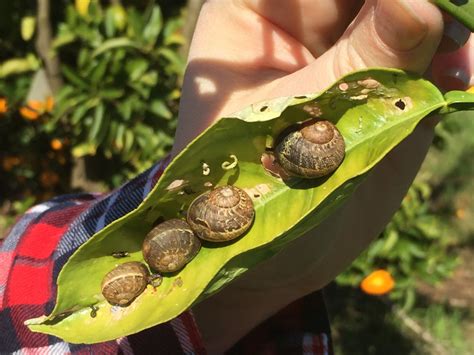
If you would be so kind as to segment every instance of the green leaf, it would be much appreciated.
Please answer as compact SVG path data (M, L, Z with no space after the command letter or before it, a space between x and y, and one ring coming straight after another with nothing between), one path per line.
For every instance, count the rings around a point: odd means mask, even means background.
M427 238L432 239L436 239L440 237L443 231L441 224L436 216L432 215L426 215L428 216L421 217L416 220L416 228Z
M132 152L132 147L134 143L134 135L132 131L128 129L126 131L125 129L124 140L124 144L123 148L122 153L124 157L129 157L131 152Z
M78 68L82 68L87 67L90 63L91 52L90 51L88 48L81 48L79 51L77 62Z
M97 138L100 131L104 122L103 117L104 119L104 113L105 109L103 103L100 103L95 109L93 122L91 128L89 132L89 141L96 143L94 144L98 146L100 142L97 141Z
M109 7L106 11L104 22L106 36L110 38L114 36L116 31L115 24L115 16L114 11L112 7Z
M126 37L119 37L104 41L100 46L96 48L92 54L93 58L98 56L107 51L119 48L132 48L140 50L140 46L132 40Z
M63 23L62 23L58 25L58 33L54 39L53 40L52 45L53 49L56 49L60 47L71 43L75 41L76 39L76 34L70 30L69 26Z
M170 72L170 74L175 73L180 74L184 69L185 63L184 59L179 53L168 48L167 48L162 47L157 49L157 54L162 57L166 59L170 64L167 68Z
M474 0L430 0L435 4L463 24L472 32L474 31Z
M78 87L85 90L89 90L90 86L85 80L78 75L75 71L65 64L64 63L61 67L62 72L67 80L72 84L73 84Z
M76 125L79 123L86 114L87 112L91 107L90 105L87 105L87 103L82 103L81 105L77 106L77 107L72 114L71 117L70 122L71 120L71 124Z
M114 137L115 143L115 147L120 151L123 149L124 145L124 139L126 127L124 124L119 123L117 129L115 139Z
M123 120L127 121L130 120L132 114L133 108L133 97L129 97L123 101L118 103L117 109L121 116L122 116Z
M145 75L144 74L148 69L149 65L149 61L142 58L135 58L131 60L129 60L126 64L126 69L130 76L130 79L133 81L139 80L141 76Z
M389 255L389 254L392 249L396 244L399 238L399 235L396 229L390 229L388 233L387 237L385 238L383 246L380 252L381 255L385 256Z
M110 61L110 57L106 56L102 56L99 61L99 62L94 68L90 76L91 83L96 85L102 82L106 73L109 61Z
M138 12L135 8L129 8L128 11L128 25L127 32L128 36L129 36L140 42L144 41L143 40L142 36L143 30L145 24L142 16Z
M448 105L440 112L445 113L449 113L458 111L471 110L474 108L472 102L474 99L474 93L471 92L454 90L455 91L450 91L445 94L445 99Z
M371 69L347 75L321 94L281 98L252 105L229 117L222 118L193 141L172 161L143 203L125 216L113 222L92 237L71 256L59 275L57 300L53 312L48 316L27 321L31 330L54 335L74 343L94 343L116 338L139 331L174 318L192 305L208 297L258 263L276 254L290 242L313 228L339 207L351 194L369 171L392 149L411 133L422 119L447 104L436 87L427 81L397 70ZM127 261L142 260L141 247L143 239L158 217L177 217L197 195L205 191L207 182L217 185L231 184L247 189L252 197L256 213L255 221L247 234L232 243L216 246L204 245L197 256L181 272L165 276L162 285L155 290L150 286L128 308L111 307L103 298L100 291L101 280L119 261L111 256L112 251L125 250L131 254ZM313 181L295 179L286 183L268 173L262 166L261 157L266 151L269 137L276 137L288 126L307 119L310 113L322 112L325 119L335 122L346 142L346 156L340 167L330 176ZM167 187L177 179L188 180L188 187L195 193L188 195ZM394 247L405 254L404 268L408 270L411 256L407 245L400 240ZM238 157L238 167L224 171L220 165L232 154ZM133 134L127 129L124 145L129 147ZM97 317L90 318L90 305L98 306ZM210 166L210 174L206 176L202 172L203 161ZM317 236L324 239L332 236Z
M89 142L85 142L76 146L72 148L72 154L75 158L79 158L88 155L92 155L92 156L96 154L97 146L93 143Z
M158 79L158 73L155 71L150 71L145 74L146 75L141 76L140 81L140 83L142 83L146 85L146 86L153 87L157 85Z
M0 78L4 78L9 76L23 73L33 71L38 69L40 65L39 61L34 55L30 54L23 58L13 58L6 61L0 63Z
M182 45L186 43L186 39L182 34L182 29L183 25L181 19L180 18L168 21L165 26L163 30L163 44L166 46L178 45Z
M114 100L120 98L124 95L124 90L122 89L114 88L111 88L107 89L102 89L99 93L100 97L105 98L103 99Z
M161 31L163 25L163 21L161 11L158 6L154 6L151 10L151 12L146 25L143 30L142 36L144 40L147 44L151 46L155 44Z
M158 116L168 119L172 119L173 115L172 113L163 101L158 99L156 99L151 102L150 107L150 111Z

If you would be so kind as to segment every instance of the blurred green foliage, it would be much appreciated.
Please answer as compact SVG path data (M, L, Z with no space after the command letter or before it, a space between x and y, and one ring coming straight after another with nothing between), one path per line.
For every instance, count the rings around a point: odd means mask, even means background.
M33 102L27 98L34 74L42 65L34 43L37 33L35 16L36 10L35 3L22 1L1 4L0 27L6 35L0 39L0 100L3 104L0 114L0 201L20 199L32 195L41 201L55 194L69 192L71 169L75 160L85 158L88 165L99 168L92 172L92 178L99 179L107 186L114 187L163 157L171 147L175 128L184 62L178 50L185 41L181 34L182 19L181 10L184 1L163 1L163 9L151 1L102 2L92 0L81 2L87 6L78 6L79 2L67 1L51 1L51 23L54 35L51 50L59 56L61 76L64 84L54 100L54 110L45 110L46 102Z
M474 207L472 203L474 168L472 157L474 152L474 121L470 112L463 112L445 116L437 127L434 143L418 175L403 201L402 205L383 232L354 262L350 268L337 277L338 285L356 286L373 270L381 268L388 270L395 279L396 286L389 296L393 300L398 302L406 309L412 308L416 300L416 284L420 281L435 284L451 276L454 269L458 264L458 250L474 242L474 227L473 223Z
M178 89L185 64L176 49L185 41L179 32L182 23L179 17L164 22L159 6L149 5L143 13L132 7L126 9L116 3L105 8L92 1L86 15L80 15L72 5L67 8L65 21L59 24L58 33L54 41L54 47L61 57L61 68L65 84L58 96L54 117L47 125L48 132L54 132L58 125L65 127L66 133L71 140L73 157L95 156L114 160L116 169L101 176L109 184L116 185L124 181L124 172L135 173L148 167L155 161L163 157L171 146L175 128L179 93Z

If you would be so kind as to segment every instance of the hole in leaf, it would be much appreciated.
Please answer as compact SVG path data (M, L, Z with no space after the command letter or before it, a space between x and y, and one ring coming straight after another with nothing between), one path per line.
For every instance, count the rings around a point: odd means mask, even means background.
M400 99L395 102L395 106L401 110L404 110L406 107L406 103L401 99Z

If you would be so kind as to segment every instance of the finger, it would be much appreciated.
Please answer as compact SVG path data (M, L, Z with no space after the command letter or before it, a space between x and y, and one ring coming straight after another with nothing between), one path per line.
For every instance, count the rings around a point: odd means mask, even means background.
M357 14L362 5L363 1L359 0L320 0L316 1L312 0L242 0L246 5L255 12L295 38L299 42L303 44L312 54L315 58L329 49L341 36L349 24Z
M309 65L293 74L279 80L274 86L273 96L287 96L296 93L312 92L322 90L340 77L352 71L369 67L393 67L421 73L425 71L429 65L442 37L443 25L442 15L438 8L427 1L406 1L372 0L366 2L358 15L339 41L328 51Z
M471 36L466 45L456 51L449 53L444 53L436 55L433 61L431 69L433 80L437 85L446 90L464 90L474 84L473 76L474 58L474 38Z

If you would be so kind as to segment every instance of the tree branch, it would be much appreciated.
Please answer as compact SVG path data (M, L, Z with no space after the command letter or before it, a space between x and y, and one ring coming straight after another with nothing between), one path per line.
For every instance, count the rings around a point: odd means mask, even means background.
M52 50L52 32L49 13L50 13L50 0L37 0L37 35L35 45L37 51L44 64L47 77L52 91L56 94L62 86L62 81L60 73L60 64L59 59L56 54Z

